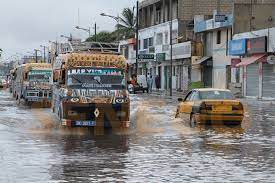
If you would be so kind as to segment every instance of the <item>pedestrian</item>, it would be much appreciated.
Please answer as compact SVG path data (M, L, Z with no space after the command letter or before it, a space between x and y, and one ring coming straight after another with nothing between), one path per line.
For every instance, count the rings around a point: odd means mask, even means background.
M153 80L151 73L147 80L148 84L148 91L151 93L152 92Z
M155 78L155 82L157 90L161 89L160 88L160 78L158 74Z

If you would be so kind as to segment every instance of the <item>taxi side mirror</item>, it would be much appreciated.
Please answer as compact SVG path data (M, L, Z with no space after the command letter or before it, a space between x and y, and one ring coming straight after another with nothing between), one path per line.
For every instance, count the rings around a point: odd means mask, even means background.
M178 102L183 102L184 101L183 98L178 98Z

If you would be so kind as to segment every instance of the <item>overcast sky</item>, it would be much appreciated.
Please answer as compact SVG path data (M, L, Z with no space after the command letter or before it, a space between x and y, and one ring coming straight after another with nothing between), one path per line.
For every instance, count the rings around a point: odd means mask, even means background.
M103 30L114 30L115 21L106 17L98 15L103 12L113 15L117 15L124 7L133 7L135 4L135 0L0 0L0 46L3 50L3 58L6 59L17 52L23 54L29 51L33 51L34 48L39 48L41 44L48 45L49 40L54 40L58 39L62 41L61 34L69 35L71 32L74 37L78 37L85 38L89 34L74 28L78 24L83 27L88 27L97 22L100 31ZM78 16L78 8L79 10L79 19Z

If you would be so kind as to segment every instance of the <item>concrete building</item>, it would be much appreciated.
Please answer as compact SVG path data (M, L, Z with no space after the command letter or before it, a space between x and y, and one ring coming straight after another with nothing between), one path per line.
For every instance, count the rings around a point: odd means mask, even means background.
M234 35L233 39L230 43L230 47L234 48L230 54L238 57L233 59L237 61L235 65L241 69L240 75L241 81L243 88L243 96L256 98L263 99L275 99L275 55L274 57L275 49L275 27L271 28L255 31L238 34Z
M134 38L133 38L126 40L122 40L119 42L119 46L118 51L119 49L120 54L124 55L125 59L126 57L128 68L128 75L130 78L132 74L135 74L136 55L136 39Z
M197 40L194 34L194 15L200 15L201 19L212 17L213 11L219 7L221 13L225 13L230 12L232 8L232 3L224 1L220 2L216 0L171 0L172 4L170 5L170 0L145 0L141 2L139 12L139 22L140 28L138 45L139 43L139 55L155 55L149 59L143 59L139 60L139 74L150 74L154 76L158 75L161 79L161 87L163 90L170 88L170 75L172 72L172 85L173 89L182 90L187 90L188 86L191 81L191 60L192 56L202 56L202 51L201 42ZM173 67L170 69L170 34L172 37L172 60ZM172 32L170 32L170 20L172 20ZM170 6L172 9L171 18L170 14Z
M228 54L228 42L232 39L232 35L233 15L229 14L224 17L225 20L221 22L216 22L214 18L202 21L196 21L195 17L195 26L194 31L203 44L204 52L203 57L192 57L192 82L202 81L205 87L227 88L231 82L231 71L236 71L231 69L231 58ZM215 10L213 17L214 17L218 14Z

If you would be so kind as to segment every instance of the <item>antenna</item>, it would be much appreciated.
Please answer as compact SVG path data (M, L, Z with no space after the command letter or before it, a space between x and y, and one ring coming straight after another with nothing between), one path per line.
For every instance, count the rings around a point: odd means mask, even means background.
M80 9L78 7L78 25L80 25Z

